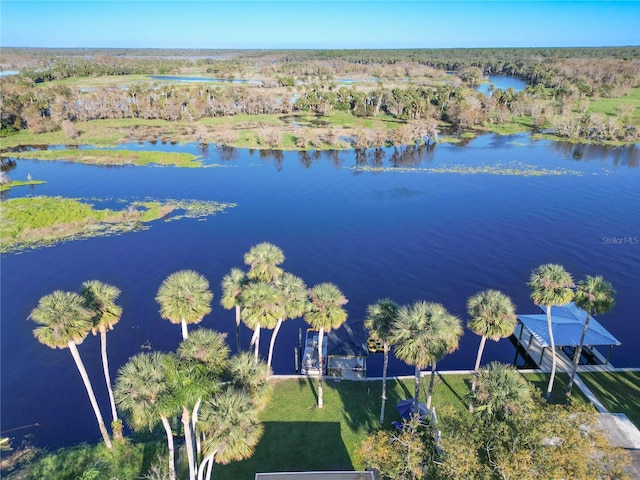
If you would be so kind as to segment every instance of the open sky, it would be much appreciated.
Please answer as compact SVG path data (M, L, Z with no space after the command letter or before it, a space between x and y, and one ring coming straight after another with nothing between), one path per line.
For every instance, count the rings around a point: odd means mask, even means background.
M129 1L107 0L60 1L0 0L0 46L59 47L210 48L415 48L592 46L640 45L640 0L614 1L573 1L553 0L471 1L459 0L437 1L365 1L291 0L287 1L147 0Z

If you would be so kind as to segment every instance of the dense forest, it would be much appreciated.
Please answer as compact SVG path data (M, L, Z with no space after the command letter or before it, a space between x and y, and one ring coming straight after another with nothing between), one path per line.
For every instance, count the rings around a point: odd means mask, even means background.
M305 112L322 115L334 110L348 112L359 117L387 116L402 122L423 122L429 131L446 124L463 130L502 124L520 117L534 129L550 131L559 136L594 141L638 142L640 115L636 89L640 86L640 47L611 48L380 50L215 51L211 50L45 49L4 48L0 57L1 68L20 70L18 75L3 76L0 103L1 130L3 137L25 128L36 133L62 129L73 137L75 122L122 118L196 121L208 117ZM528 83L523 91L494 89L488 96L473 89L490 73L519 77ZM148 76L149 75L202 75L219 80L226 79L225 83L192 83L160 82ZM606 109L594 111L589 108L590 101L611 99ZM78 79L89 81L106 78L114 81L80 86ZM392 139L381 139L383 143L393 143Z

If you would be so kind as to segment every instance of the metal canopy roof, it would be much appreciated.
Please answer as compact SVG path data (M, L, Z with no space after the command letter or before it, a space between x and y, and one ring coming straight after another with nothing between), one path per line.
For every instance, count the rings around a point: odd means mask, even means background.
M575 346L579 345L583 327L587 313L572 302L564 306L555 306L551 307L552 328L556 347ZM519 320L523 325L543 347L550 347L550 340L547 326L546 307L540 306L545 314L533 314L517 315ZM593 346L604 345L618 345L622 344L593 317L591 317L583 345Z

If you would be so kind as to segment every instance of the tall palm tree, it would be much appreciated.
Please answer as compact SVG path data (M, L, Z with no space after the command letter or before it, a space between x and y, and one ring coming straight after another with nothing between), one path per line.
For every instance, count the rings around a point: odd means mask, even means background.
M279 302L279 294L277 288L272 284L259 281L249 284L242 294L241 300L242 304L242 321L250 328L255 330L250 344L254 346L255 361L258 361L260 335L260 329L264 327L272 330L276 325L279 318L283 316L283 310Z
M531 289L531 298L535 304L546 307L547 326L550 339L550 345L552 356L552 368L547 390L546 395L547 402L550 399L555 377L557 363L551 313L551 307L565 305L573 299L574 293L572 289L574 285L571 275L561 265L553 264L545 264L536 268L532 273L528 284Z
M244 289L247 286L248 280L245 273L238 268L232 268L230 272L222 278L222 295L220 303L225 309L235 308L236 318L236 336L237 352L240 352L240 332L241 310L241 296Z
M114 303L120 294L120 290L116 287L97 280L91 280L83 283L81 290L81 294L84 299L86 307L93 312L93 326L92 331L94 335L100 332L101 346L102 365L110 401L112 416L112 425L113 433L115 438L122 438L122 425L118 417L111 382L106 342L107 338L106 335L108 330L112 330L119 321L122 314L122 307Z
M278 279L282 275L283 271L279 266L285 259L283 252L279 247L267 242L264 242L252 247L244 256L244 262L251 268L247 274L250 279L268 283Z
M323 408L323 369L324 364L323 351L324 333L341 326L346 320L348 315L346 311L343 307L348 301L338 287L330 283L322 283L313 287L309 292L309 296L310 302L304 316L306 322L314 328L319 330L318 351L319 372L318 379L318 407Z
M587 276L585 279L578 282L576 289L574 301L576 305L586 311L587 313L579 344L574 354L570 378L565 395L570 396L583 346L589 323L591 316L597 314L603 314L609 312L613 307L615 303L615 296L616 292L612 285L608 281L604 280L602 276Z
M187 340L182 341L177 350L178 358L187 364L190 375L197 374L198 381L202 382L200 389L200 394L191 412L192 432L195 433L196 425L202 400L216 391L219 386L219 380L227 368L229 356L229 348L226 343L226 335L210 329L199 328L193 331ZM199 438L196 434L195 438L196 446L196 452L200 453L200 445Z
M532 404L531 390L529 384L514 367L497 362L492 362L478 370L477 390L470 394L470 399L474 406L474 416L484 422L500 421L508 419L511 415L523 412Z
M153 429L160 420L167 436L169 471L170 480L176 480L173 432L168 419L174 414L170 386L167 378L165 354L157 352L145 352L132 357L119 371L115 386L115 397L118 404L127 416L129 425L135 430L146 428Z
M420 381L420 370L431 365L431 376L426 405L430 409L437 361L457 349L463 330L460 320L455 316L449 313L441 304L419 301L410 306L402 306L399 310L390 335L391 342L395 347L396 356L407 363L415 366L415 385L414 412L418 412L418 404Z
M167 376L171 389L171 394L175 403L181 411L180 419L183 426L186 452L189 469L189 480L195 480L197 473L197 461L195 435L192 419L194 411L203 398L207 398L219 389L220 381L210 374L209 370L205 365L181 358L177 355L166 354Z
M225 464L250 458L253 454L263 432L263 427L258 418L258 412L253 406L246 394L227 388L203 405L202 416L199 426L204 435L203 448L204 457L200 464L198 471L198 480L210 480L213 463Z
M31 311L29 318L41 326L33 330L34 337L41 343L51 348L69 348L87 391L101 433L106 446L111 450L112 444L87 373L76 345L81 344L88 334L92 327L92 313L84 307L82 296L72 292L64 292L58 290L41 298L36 308Z
M364 323L372 338L381 341L383 345L384 359L383 365L382 402L380 414L380 423L384 423L384 415L386 400L386 379L388 364L388 355L390 347L390 339L391 329L397 317L399 307L396 303L389 299L383 299L367 307L367 317Z
M274 282L279 296L278 301L281 310L281 314L271 336L267 364L270 369L271 367L274 345L278 333L284 320L297 318L303 315L307 305L307 287L302 279L292 274L285 272L281 277Z
M513 333L517 322L517 318L515 312L515 307L509 297L499 291L490 289L478 293L468 299L467 304L467 312L471 318L467 324L468 328L481 337L480 345L478 351L474 371L474 376L472 382L472 392L475 391L477 380L477 373L480 365L481 359L487 338L495 341L507 337Z
M175 324L181 324L183 340L188 339L187 323L200 323L204 316L211 312L211 302L214 296L209 289L209 282L204 276L192 270L182 270L172 274L163 281L157 293L156 300L160 305L160 314L162 318L167 319Z

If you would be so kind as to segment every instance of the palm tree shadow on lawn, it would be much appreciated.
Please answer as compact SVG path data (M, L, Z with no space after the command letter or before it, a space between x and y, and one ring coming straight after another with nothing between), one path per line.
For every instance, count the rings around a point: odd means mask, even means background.
M391 377L387 382L387 398L385 406L385 422L381 425L379 421L381 404L382 381L355 381L327 382L327 386L337 392L342 403L343 409L342 415L344 421L352 431L365 431L369 432L383 428L390 427L392 421L400 419L396 406L404 397L402 392L408 393L406 386L401 382Z
M215 464L213 476L218 479L246 479L253 478L256 472L322 471L327 470L341 470L350 471L354 468L341 434L341 427L339 422L264 422L264 434L257 447L255 453L250 459L240 462L235 462L225 466Z

